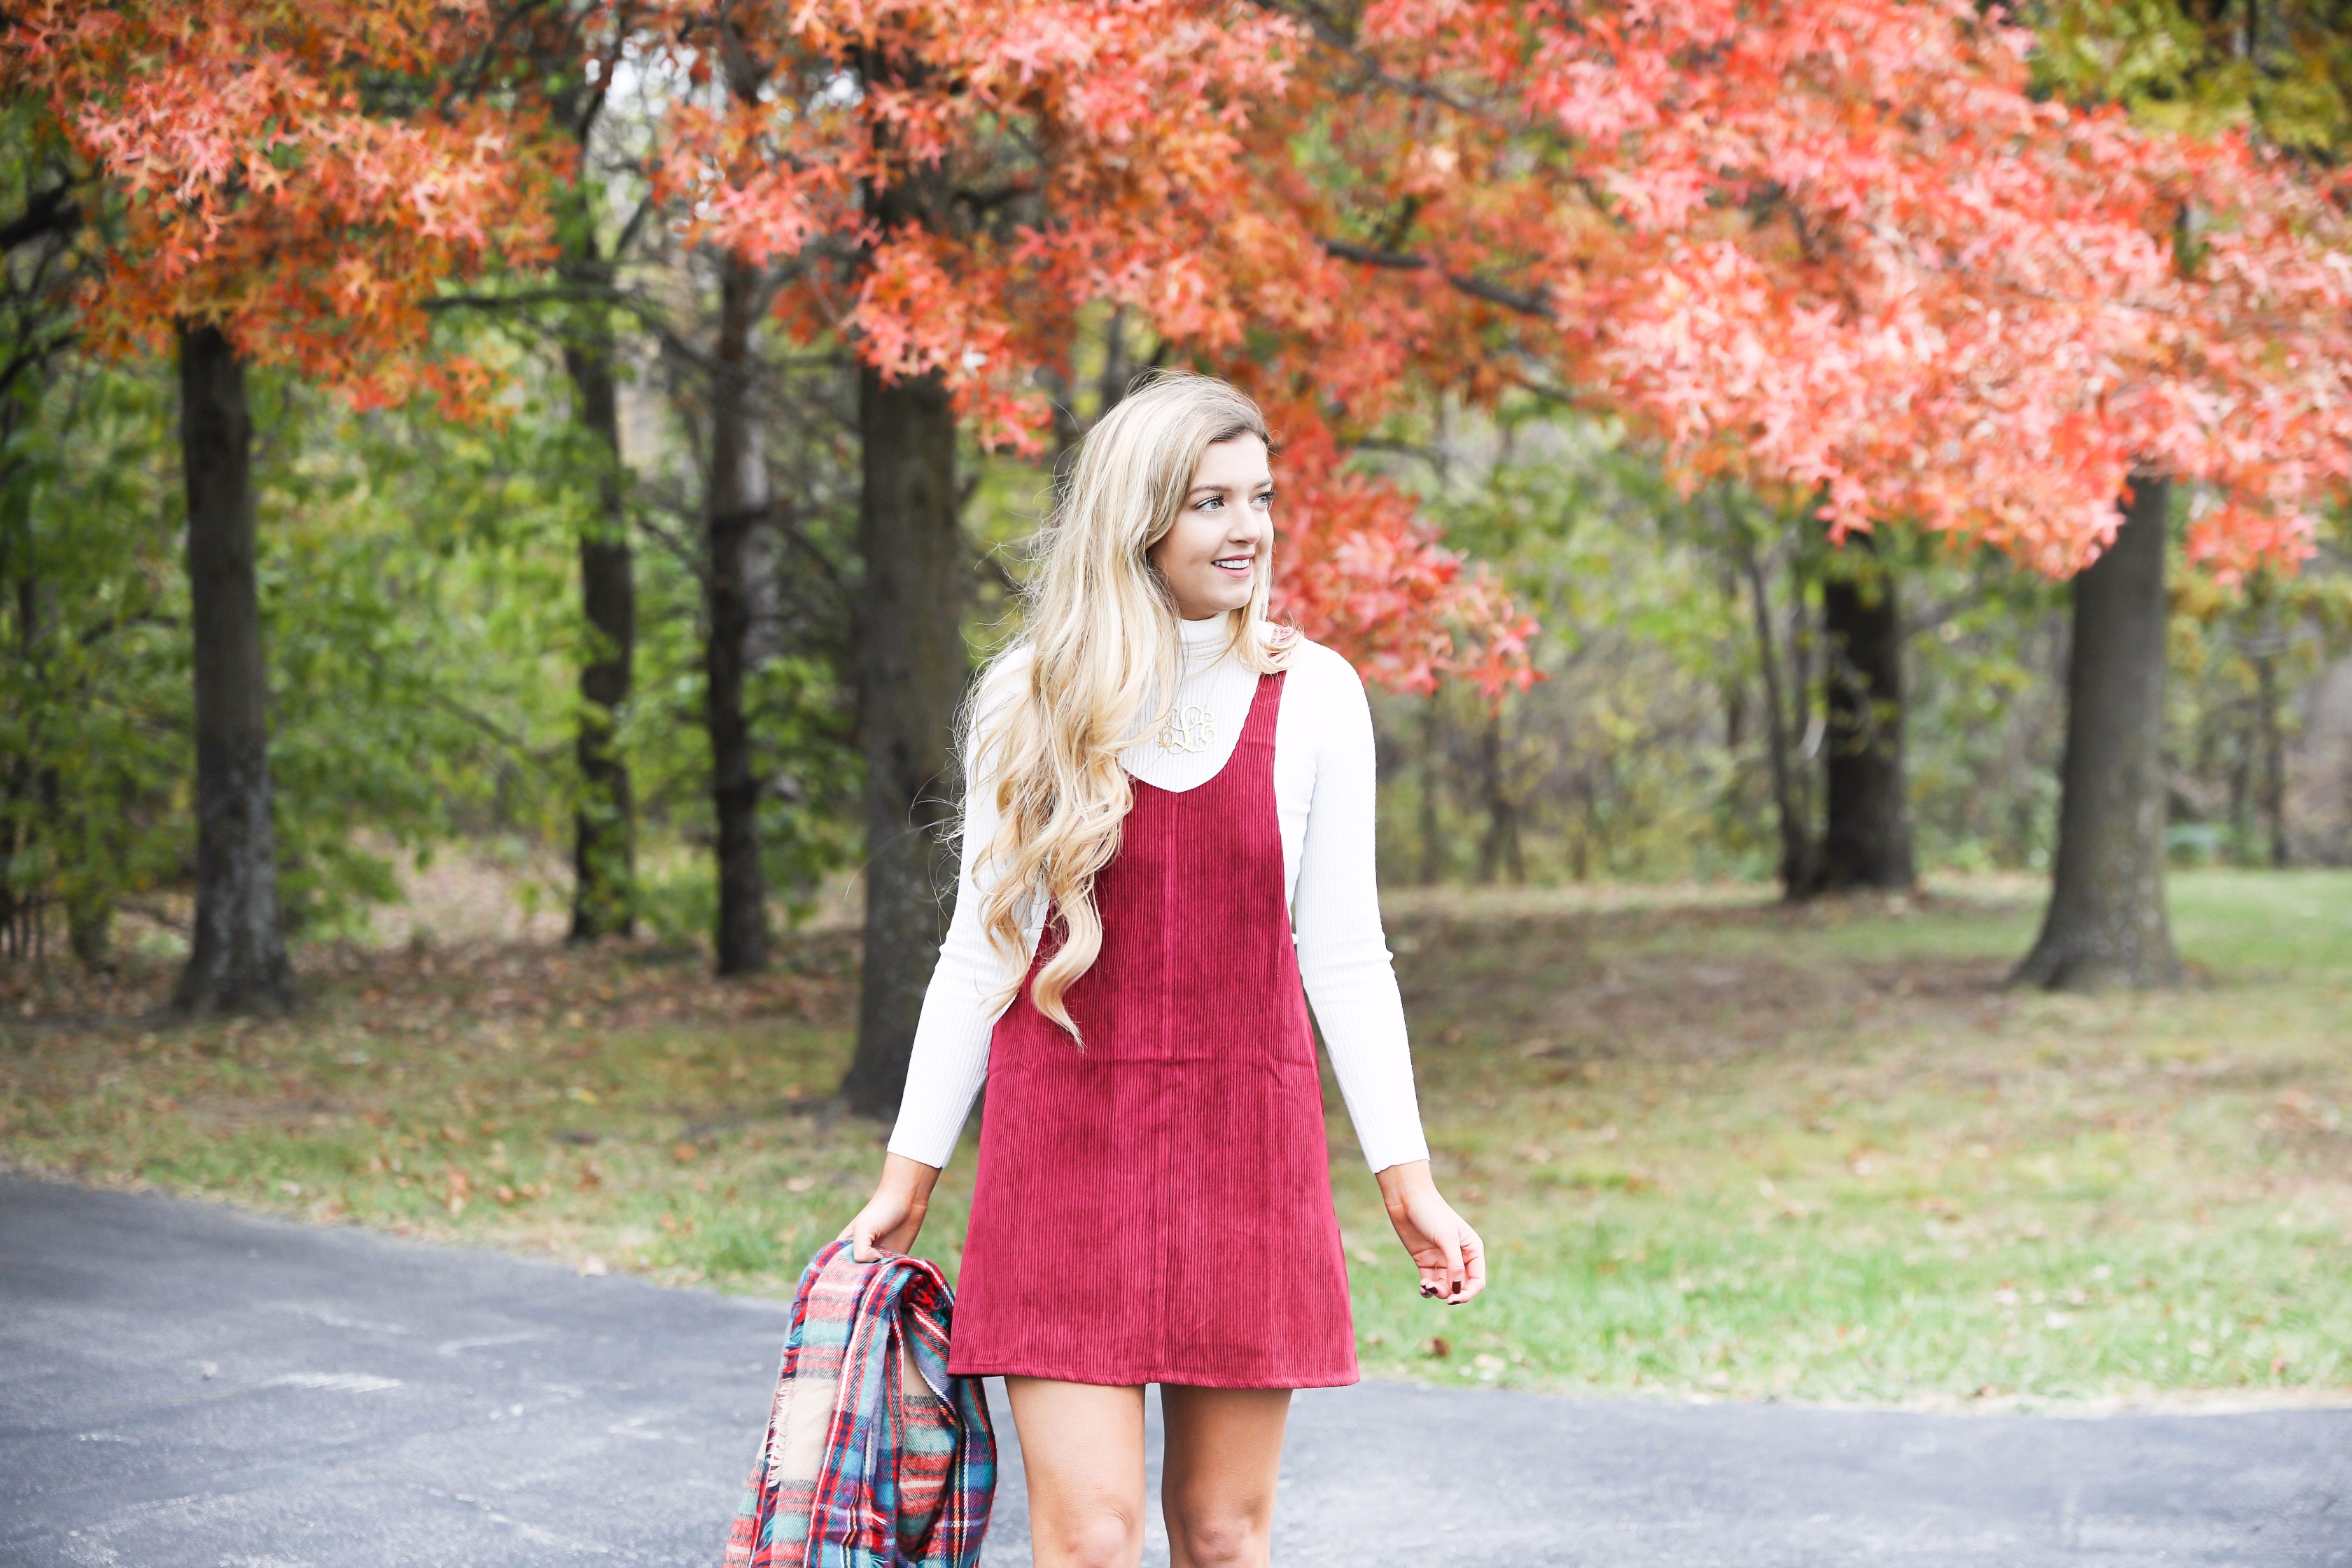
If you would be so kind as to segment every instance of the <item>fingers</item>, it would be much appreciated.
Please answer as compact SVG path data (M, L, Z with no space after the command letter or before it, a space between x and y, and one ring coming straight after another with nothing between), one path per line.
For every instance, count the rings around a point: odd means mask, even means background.
M1486 1274L1483 1240L1465 1225L1462 1227L1460 1248L1464 1265L1464 1282L1458 1292L1449 1298L1449 1304L1461 1305L1476 1297L1486 1287Z
M1471 1271L1478 1239L1457 1216L1449 1215L1450 1224L1432 1226L1423 1231L1423 1245L1413 1251L1421 1278L1421 1296L1457 1304L1475 1292Z

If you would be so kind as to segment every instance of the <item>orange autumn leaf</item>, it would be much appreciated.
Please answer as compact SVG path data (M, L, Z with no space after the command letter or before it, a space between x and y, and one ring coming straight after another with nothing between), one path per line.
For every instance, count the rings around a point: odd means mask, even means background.
M445 280L502 260L528 265L548 255L551 226L540 193L559 157L530 115L480 101L446 102L452 66L484 47L497 19L483 0L342 0L296 7L254 0L143 0L106 5L88 0L31 0L15 10L0 50L0 82L45 100L76 149L121 201L121 219L87 305L91 340L105 352L156 349L180 321L218 324L248 361L286 365L373 405L433 389L455 403L478 399L486 383L478 365L430 359L425 303Z

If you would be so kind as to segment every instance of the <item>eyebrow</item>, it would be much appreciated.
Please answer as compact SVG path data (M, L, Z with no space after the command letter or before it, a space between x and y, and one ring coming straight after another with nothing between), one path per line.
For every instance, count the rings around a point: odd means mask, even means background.
M1275 489L1271 477L1246 486L1203 484L1193 485L1187 492L1188 497L1203 494L1220 494L1229 490L1237 489Z

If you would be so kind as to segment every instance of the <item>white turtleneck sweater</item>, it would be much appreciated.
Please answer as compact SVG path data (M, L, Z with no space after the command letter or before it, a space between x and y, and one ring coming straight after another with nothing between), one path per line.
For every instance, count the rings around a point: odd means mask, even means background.
M1374 858L1375 757L1371 717L1360 679L1344 658L1307 641L1291 655L1276 730L1275 785L1299 973L1361 1147L1373 1172L1425 1157L1402 1008L1381 922ZM967 803L958 900L919 1017L904 1098L888 1150L939 1168L948 1163L984 1077L1004 965L982 929L973 861L996 833L995 789L966 755ZM1181 624L1185 663L1174 708L1206 710L1212 735L1198 752L1164 748L1156 727L1124 750L1119 761L1132 777L1174 793L1212 780L1231 758L1256 689L1257 673L1223 652L1229 626L1223 616ZM977 734L1015 672L1006 669L981 698ZM1033 953L1045 911L1032 912L1026 938Z

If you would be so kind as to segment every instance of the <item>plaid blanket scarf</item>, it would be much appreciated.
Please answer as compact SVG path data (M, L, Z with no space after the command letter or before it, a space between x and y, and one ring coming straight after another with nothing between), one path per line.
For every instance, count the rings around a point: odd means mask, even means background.
M981 1380L946 1373L952 1296L937 1268L926 1260L888 1253L874 1263L856 1263L850 1241L835 1241L814 1256L799 1283L768 1429L726 1550L724 1568L970 1568L976 1563L993 1495L996 1450Z

